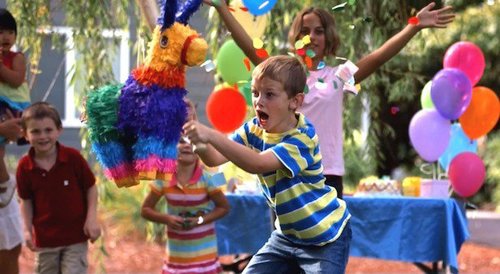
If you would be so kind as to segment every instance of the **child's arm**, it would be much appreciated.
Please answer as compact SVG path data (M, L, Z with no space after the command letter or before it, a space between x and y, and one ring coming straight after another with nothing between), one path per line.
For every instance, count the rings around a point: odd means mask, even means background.
M215 208L210 212L203 216L203 222L199 223L199 217L193 217L187 218L190 224L190 228L191 228L213 222L223 217L228 213L230 208L229 203L226 198L224 193L219 189L209 193L209 198L214 202Z
M92 243L98 239L101 235L101 231L100 226L97 220L97 187L95 184L87 190L87 214L84 226L84 232L89 238Z
M425 7L416 14L419 21L418 25L408 25L401 31L387 41L379 48L363 58L355 64L359 67L359 69L354 76L356 83L358 83L365 79L386 62L400 52L400 51L421 29L430 27L445 28L447 24L453 21L455 16L450 5L438 10L430 11L435 5L434 1Z
M6 139L14 141L18 139L22 134L21 122L21 118L14 117L14 116L10 110L6 108L6 115L3 117L4 121L0 121L0 135L6 138Z
M143 202L141 210L141 216L146 219L153 222L164 224L173 229L178 230L182 230L183 226L184 218L179 216L172 215L159 212L155 209L157 203L161 198L163 196L153 191L150 192Z
M215 1L209 0L203 0L204 3L213 6L218 12L221 18L230 32L233 39L247 57L251 60L254 65L257 65L263 61L257 54L255 49L251 38L243 28L240 23L236 20L229 10L225 0L219 0Z
M0 80L5 83L15 88L19 87L25 80L26 67L26 63L25 58L23 54L18 54L14 57L13 64L13 68L9 69L0 62Z
M26 246L32 251L36 251L36 248L33 242L32 226L33 214L33 205L31 200L27 199L22 199L21 201L22 213L24 221L24 230L25 228L24 234Z
M284 168L284 166L275 155L271 151L267 150L259 153L247 147L229 139L223 134L213 129L207 127L195 121L189 121L184 126L184 131L187 137L194 143L207 143L207 150L196 151L205 164L216 166L221 164L229 160L242 169L250 173L257 174L269 172Z

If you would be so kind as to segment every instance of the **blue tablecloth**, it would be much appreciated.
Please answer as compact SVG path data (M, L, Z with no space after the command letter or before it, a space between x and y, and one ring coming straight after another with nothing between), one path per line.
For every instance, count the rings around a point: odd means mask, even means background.
M458 268L457 255L463 242L469 237L465 215L459 204L453 199L432 199L401 197L389 198L364 198L346 197L347 206L352 216L351 220L353 235L350 252L350 256L358 256L412 262L432 262L441 261L450 266L452 271L456 272Z
M367 198L345 197L351 216L351 221L353 233L350 255L357 256L411 262L433 262L442 261L451 267L452 273L458 269L457 255L462 244L469 237L465 215L457 202L452 199L431 199L400 197L388 198ZM264 197L257 195L237 195L227 194L231 208L230 213L216 223L219 254L255 253L267 240L270 235L272 227L269 208Z
M265 199L262 195L237 195L227 194L226 196L231 207L229 213L223 218L217 221L216 225L216 229L218 244L218 253L221 255L227 254L256 253L264 244L270 236L273 228L271 221L271 210Z

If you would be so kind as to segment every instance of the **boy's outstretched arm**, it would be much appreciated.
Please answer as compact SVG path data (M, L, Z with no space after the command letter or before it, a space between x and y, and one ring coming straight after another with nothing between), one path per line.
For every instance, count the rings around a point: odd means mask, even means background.
M205 4L213 6L217 11L224 22L226 26L230 32L233 39L247 57L251 60L254 65L257 65L263 61L257 54L255 49L253 46L253 42L251 38L231 13L225 1L227 0L202 0Z
M101 229L97 219L97 201L98 197L97 192L97 187L95 184L87 190L87 214L84 226L84 232L89 238L92 243L100 237L101 233Z
M250 173L255 174L265 173L284 168L284 166L275 155L271 151L267 150L259 153L247 147L229 139L223 134L213 129L207 127L195 121L189 121L184 126L185 135L194 143L207 143L207 149L196 151L205 164L216 166L226 162L230 161L242 169Z
M447 25L454 20L455 15L452 10L452 6L447 6L437 10L432 10L436 4L432 2L417 13L417 17L420 22L416 25L408 25L401 31L388 40L379 48L363 58L355 64L359 67L359 69L354 76L356 83L359 83L373 73L377 69L401 51L401 50L422 28L446 28Z

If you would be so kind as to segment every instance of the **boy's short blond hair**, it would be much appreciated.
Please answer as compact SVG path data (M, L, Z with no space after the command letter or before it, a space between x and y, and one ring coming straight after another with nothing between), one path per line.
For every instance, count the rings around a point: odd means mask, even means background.
M46 102L37 102L34 103L24 110L21 119L21 123L23 130L27 131L27 122L31 120L40 120L46 118L53 120L57 128L60 129L62 128L62 122L59 114L55 107L50 104Z
M272 80L280 82L283 86L288 95L289 99L302 92L303 94L306 83L306 70L302 63L295 57L285 55L271 56L255 67L255 68L252 74L252 78L257 79L268 78Z

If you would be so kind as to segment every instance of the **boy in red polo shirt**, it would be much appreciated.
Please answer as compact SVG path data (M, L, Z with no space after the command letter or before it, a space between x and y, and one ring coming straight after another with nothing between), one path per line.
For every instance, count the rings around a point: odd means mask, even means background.
M28 155L24 156L19 162L16 176L19 196L22 200L22 209L25 222L25 230L26 246L36 253L35 269L36 273L87 273L87 240L94 241L100 236L100 227L97 221L96 213L97 201L97 189L95 183L95 178L86 161L77 150L62 145L57 141L62 131L62 124L57 110L49 104L44 102L39 102L30 106L23 112L21 121L25 136L31 145Z

